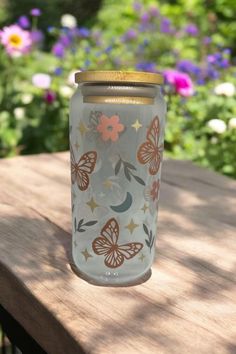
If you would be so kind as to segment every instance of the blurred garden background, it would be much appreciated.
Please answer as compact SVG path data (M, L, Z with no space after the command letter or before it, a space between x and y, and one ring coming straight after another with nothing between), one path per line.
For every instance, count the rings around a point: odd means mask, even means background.
M236 43L236 0L174 0L164 1L142 0L138 1L130 0L46 0L0 0L0 157L4 157L25 154L60 151L68 149L68 107L69 99L75 89L74 72L80 70L133 70L155 72L163 72L165 79L164 94L168 104L168 114L165 143L165 155L177 159L188 159L232 177L236 178Z

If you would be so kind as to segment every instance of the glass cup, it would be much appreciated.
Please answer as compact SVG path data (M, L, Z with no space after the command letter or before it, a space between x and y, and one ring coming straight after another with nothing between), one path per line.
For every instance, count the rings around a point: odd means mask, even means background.
M91 282L103 285L118 285L133 284L142 279L149 273L154 258L157 227L157 214L160 189L161 168L163 151L166 106L161 93L161 85L164 78L159 74L139 72L88 71L76 73L75 78L78 84L78 88L71 100L70 119L70 132L72 207L72 225L73 233L72 251L75 264L82 276Z

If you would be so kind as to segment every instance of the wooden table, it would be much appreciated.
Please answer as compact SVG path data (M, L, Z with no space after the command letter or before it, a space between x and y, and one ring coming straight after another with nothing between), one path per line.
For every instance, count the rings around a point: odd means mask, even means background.
M164 162L159 219L159 234L157 244L157 255L151 278L139 286L118 288L93 286L75 275L71 268L70 184L68 157L68 152L56 154L13 158L0 160L0 286L0 303L39 344L48 354L107 353L171 353L186 354L236 353L236 306L235 301L236 245L235 241L236 231L236 182L213 172L195 166L189 162L169 161Z

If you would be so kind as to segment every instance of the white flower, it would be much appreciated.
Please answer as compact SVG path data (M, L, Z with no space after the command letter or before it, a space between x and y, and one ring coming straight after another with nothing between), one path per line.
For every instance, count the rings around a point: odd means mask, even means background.
M64 27L71 28L75 28L77 25L77 21L75 17L73 15L69 14L64 14L63 16L62 14L61 21L61 25Z
M65 86L60 86L59 91L60 95L66 98L70 98L71 97L73 93L73 89L71 87L64 85Z
M22 107L16 107L13 112L16 119L21 120L23 117L24 119L25 113L25 109Z
M235 129L236 127L236 117L234 117L230 119L228 123L229 128L231 129Z
M221 134L225 132L226 130L226 124L223 120L219 119L212 119L208 121L207 125L215 132L219 134Z
M235 93L235 86L233 84L229 82L224 82L226 83L222 83L216 86L214 90L215 94L220 95L224 95L230 97L234 95Z
M218 143L218 138L214 136L210 139L210 140L213 145L214 143L214 145Z
M31 103L33 99L33 95L29 93L28 94L26 93L21 96L21 100L23 104L27 104Z
M70 72L68 76L68 84L72 86L77 86L77 84L75 82L75 74L76 72L80 72L82 70L74 70Z
M42 73L38 73L33 75L32 80L33 85L39 88L46 89L48 89L50 87L51 83L51 77L47 74Z

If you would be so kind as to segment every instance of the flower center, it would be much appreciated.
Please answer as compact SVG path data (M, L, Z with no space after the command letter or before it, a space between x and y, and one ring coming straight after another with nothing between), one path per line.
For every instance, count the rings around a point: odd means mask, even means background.
M9 37L9 41L11 45L15 47L19 47L22 43L22 38L17 34L13 34Z
M108 125L107 128L108 131L112 131L113 130L113 126L112 125Z

